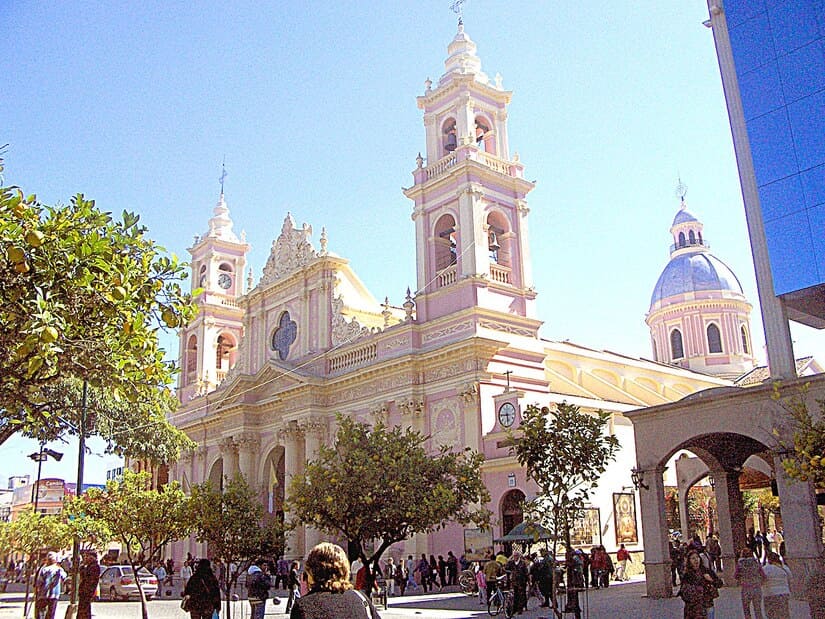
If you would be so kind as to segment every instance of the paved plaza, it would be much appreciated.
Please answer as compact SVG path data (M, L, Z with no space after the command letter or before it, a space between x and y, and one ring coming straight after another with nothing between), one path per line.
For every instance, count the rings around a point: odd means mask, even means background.
M608 589L592 590L582 595L583 619L680 619L683 615L681 601L677 598L655 600L644 597L645 589L644 580L613 585ZM488 616L485 607L479 604L476 598L457 593L439 593L390 598L390 608L378 612L383 619L477 619ZM98 618L140 618L139 604L135 602L95 602L93 606L93 615ZM724 588L716 604L716 619L735 619L743 617L737 588ZM175 598L149 601L149 615L151 619L186 618ZM22 593L17 593L0 594L0 617L22 617ZM791 606L791 619L809 619L807 604L794 601ZM533 608L536 600L531 600L530 610L519 616L524 619L550 618L547 609ZM266 616L275 619L285 618L285 599L277 607L268 602ZM235 602L233 608L232 619L249 619L248 605L244 602ZM60 602L57 618L64 617L66 602Z

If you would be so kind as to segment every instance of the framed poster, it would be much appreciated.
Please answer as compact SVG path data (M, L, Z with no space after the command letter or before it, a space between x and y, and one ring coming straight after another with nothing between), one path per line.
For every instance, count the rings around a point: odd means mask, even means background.
M464 550L465 558L469 561L479 561L487 559L489 553L493 548L493 538L492 529L466 528L464 531Z
M631 493L613 493L614 523L615 527L617 544L626 543L637 543L638 539L635 506L635 496Z
M601 544L600 516L600 512L599 508L594 508L584 508L581 516L574 521L571 531L571 541L574 546L589 546Z

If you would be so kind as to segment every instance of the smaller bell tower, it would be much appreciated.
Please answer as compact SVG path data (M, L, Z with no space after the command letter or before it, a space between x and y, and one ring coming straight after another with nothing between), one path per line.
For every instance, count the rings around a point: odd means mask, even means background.
M215 389L235 364L238 346L243 335L243 310L237 301L245 292L243 285L243 275L246 265L246 256L250 248L242 231L240 238L232 231L233 225L225 199L223 186L226 174L224 170L221 176L221 193L210 220L208 230L204 235L196 236L192 247L188 250L191 255L191 278L193 291L201 291L194 299L199 309L197 317L180 331L180 357L179 398L184 401Z

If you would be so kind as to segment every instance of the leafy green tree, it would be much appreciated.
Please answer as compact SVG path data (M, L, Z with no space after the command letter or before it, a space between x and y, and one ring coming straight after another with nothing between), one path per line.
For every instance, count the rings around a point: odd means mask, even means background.
M35 513L32 507L27 507L19 513L13 521L2 523L2 535L0 535L1 554L19 552L31 557L44 550L52 550L59 551L71 545L73 531L62 516Z
M158 338L159 329L179 327L191 318L196 310L188 293L184 293L179 282L186 276L185 267L149 238L137 215L124 211L118 220L78 193L68 205L52 206L42 205L34 195L26 196L19 187L0 187L0 268L5 276L0 291L0 419L4 424L3 439L18 427L36 436L47 427L57 434L67 428L65 399L53 399L46 387L67 379L86 380L95 388L103 389L115 401L125 400L151 411L158 420L168 410L161 407L169 402L157 394L172 382L175 366L166 362Z
M225 566L221 583L226 599L226 615L231 618L230 594L241 574L245 572L255 558L282 554L284 550L284 525L278 518L265 518L260 497L239 474L235 478L226 480L223 490L208 482L191 487L190 513L198 541L208 543L211 557L220 560ZM235 571L228 568L232 565L236 566Z
M591 494L608 465L614 459L619 446L617 438L606 432L609 414L601 411L590 413L582 412L578 406L561 402L553 412L547 407L528 405L519 428L508 432L511 452L515 454L519 463L526 468L528 478L534 480L541 490L538 496L525 504L525 511L531 518L554 533L553 552L555 557L560 537L568 548L571 544L570 532L575 520L581 516Z
M168 389L147 390L134 401L114 398L107 389L89 387L87 394L87 407L86 436L96 435L106 441L106 452L139 460L147 460L161 465L178 460L181 451L194 448L196 444L181 431L168 423L166 415L176 409L178 401ZM44 385L41 389L43 396L50 404L50 411L60 422L54 425L38 428L34 438L46 443L68 433L76 436L79 432L83 383L75 377Z
M83 495L67 500L65 510L69 518L87 518L98 521L110 531L113 538L120 543L135 574L139 568L159 560L164 547L169 543L188 535L192 529L189 498L184 494L177 482L173 482L158 490L151 489L151 476L147 473L134 473L126 469L121 480L108 481L104 489L90 488ZM146 598L139 580L135 578L140 593L142 617L148 619Z
M815 399L819 411L812 412L807 402L809 386L807 384L791 395L784 394L781 384L776 383L771 398L780 404L788 414L787 420L792 436L792 440L782 440L783 433L774 428L774 433L787 455L782 461L783 467L787 475L793 479L803 482L812 482L817 489L825 489L825 399Z
M372 586L379 559L388 547L417 533L428 533L439 529L454 521L463 524L473 522L482 527L489 525L491 513L483 507L491 498L479 475L483 456L469 449L457 452L447 445L436 450L427 448L428 438L413 429L387 428L382 422L373 427L339 415L337 435L333 446L321 446L317 459L307 463L302 474L294 476L290 484L287 508L297 522L312 526L330 535L342 535L357 546L358 555L364 564L373 566L368 570L368 586ZM372 554L367 557L365 545L373 541L378 542Z
M3 554L17 552L25 554L27 558L26 577L27 582L35 566L34 563L41 552L49 550L59 551L71 544L72 529L68 526L62 516L35 513L33 507L29 507L20 512L14 520L3 524L0 539ZM28 585L24 602L24 608L28 608Z

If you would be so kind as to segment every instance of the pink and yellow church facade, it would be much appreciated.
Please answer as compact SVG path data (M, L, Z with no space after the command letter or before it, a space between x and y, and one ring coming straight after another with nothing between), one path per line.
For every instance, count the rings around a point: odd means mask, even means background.
M675 401L703 389L732 384L727 380L664 361L654 362L541 338L530 254L527 197L533 187L508 142L508 105L513 94L483 73L474 43L460 26L449 46L443 75L416 99L424 120L426 156L419 155L406 196L411 200L415 235L417 285L399 307L373 298L346 259L334 254L334 238L286 215L260 279L245 275L247 243L236 234L222 193L206 232L190 247L193 287L201 287L199 317L180 332L180 407L171 420L200 445L171 467L171 477L187 485L239 473L259 489L268 511L283 511L288 481L334 437L336 412L361 420L413 427L429 437L432 446L472 447L487 456L481 475L490 491L495 524L489 538L499 538L522 519L520 504L538 492L502 443L507 429L519 426L521 410L531 403L550 406L563 401L610 413L609 431L617 436L623 448L594 493L591 508L576 531L578 544L641 549L641 525L635 513L637 500L629 478L635 460L633 431L625 411ZM465 539L479 539L476 531L455 525L428 536L417 536L390 550L391 555L465 553ZM298 528L289 539L289 556L300 557L323 537L313 528ZM194 541L181 544L177 552L202 555L206 550ZM623 506L618 532L616 505Z

